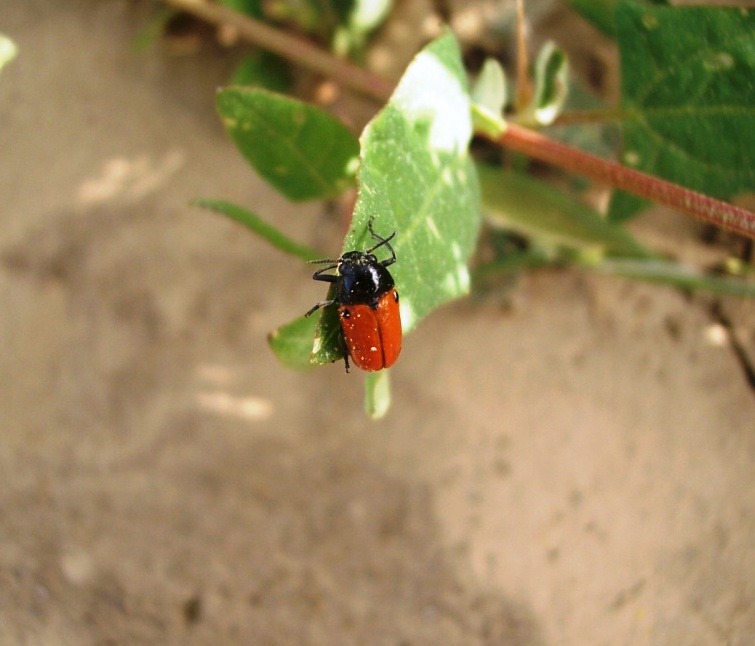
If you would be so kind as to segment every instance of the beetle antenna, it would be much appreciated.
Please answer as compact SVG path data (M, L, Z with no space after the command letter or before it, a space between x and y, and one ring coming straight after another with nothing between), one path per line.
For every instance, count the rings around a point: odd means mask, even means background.
M308 265L309 264L325 264L327 263L336 264L340 261L337 259L320 259L316 260L310 260L306 261Z
M385 244L394 256L395 254L389 242L395 237L396 233L395 231L385 238L375 233L372 225L375 218L370 218L368 222L368 229L371 235L378 243L371 248L367 249L365 253L370 253L381 246Z
M380 262L382 266L386 267L392 264L396 261L396 254L390 242L396 235L396 230L386 238L384 238L375 233L372 227L373 217L368 222L368 228L372 237L379 242L365 251L366 254L370 254L375 250L383 245L387 247L391 254L391 258Z
M373 233L373 237L380 242L368 249L367 249L365 253L370 253L381 246L386 245L390 249L392 249L391 245L388 243L395 237L396 233L395 231L386 238L383 238Z

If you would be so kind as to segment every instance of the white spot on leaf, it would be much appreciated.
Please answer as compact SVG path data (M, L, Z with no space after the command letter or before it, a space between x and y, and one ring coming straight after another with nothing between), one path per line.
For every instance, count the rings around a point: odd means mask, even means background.
M703 64L705 68L711 71L725 71L734 67L735 61L732 55L727 52L709 52L703 56Z
M469 101L460 83L435 55L424 50L415 59L406 72L393 98L393 102L398 105L405 116L412 124L428 123L429 127L428 138L429 148L439 151L454 152L461 154L465 151L472 134Z
M439 240L441 239L441 236L439 230L438 231L435 221L429 216L424 219L429 229L435 238Z

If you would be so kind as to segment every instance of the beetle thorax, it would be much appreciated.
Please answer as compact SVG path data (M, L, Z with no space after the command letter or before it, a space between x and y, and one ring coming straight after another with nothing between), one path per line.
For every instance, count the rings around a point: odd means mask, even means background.
M341 278L338 285L338 301L342 304L365 304L375 307L380 296L394 287L394 281L387 269L378 261L374 255L357 251L353 251L342 255L338 265L338 271Z

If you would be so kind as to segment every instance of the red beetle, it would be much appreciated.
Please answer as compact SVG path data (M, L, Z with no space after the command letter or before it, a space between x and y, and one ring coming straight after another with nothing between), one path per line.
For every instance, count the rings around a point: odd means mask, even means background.
M319 308L337 304L341 329L340 340L344 353L346 372L349 372L349 356L361 370L373 372L392 366L398 358L402 343L402 330L399 306L399 296L387 267L396 261L396 254L389 241L395 236L395 231L386 239L374 233L371 218L367 224L371 236L379 242L365 251L352 251L345 253L336 260L328 259L311 261L315 263L330 263L328 267L315 271L313 279L335 284L335 298L317 303L305 315L309 316ZM378 261L373 252L383 245L393 254L388 260ZM338 274L324 274L331 269L336 269Z

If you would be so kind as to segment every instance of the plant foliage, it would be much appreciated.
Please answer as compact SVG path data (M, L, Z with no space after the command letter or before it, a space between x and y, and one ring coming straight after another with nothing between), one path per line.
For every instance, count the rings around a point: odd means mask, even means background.
M472 131L470 101L457 40L449 32L425 48L410 65L390 101L367 126L358 142L339 121L315 108L261 89L231 88L218 93L218 107L229 134L251 165L278 189L292 199L313 199L336 195L354 182L357 151L359 155L357 179L359 190L351 225L342 251L371 247L366 223L373 218L375 230L386 236L396 230L394 245L399 260L391 269L401 294L401 312L404 331L409 332L435 308L470 291L469 259L475 247L480 222L479 199L476 171L468 152ZM285 364L296 367L333 362L343 355L338 342L338 319L334 308L323 308L317 323L300 317L271 334L271 347ZM275 232L252 212L220 200L201 200L199 204L238 220L282 249L304 258L312 258L312 251ZM368 407L374 415L386 409L387 382L368 379Z
M347 127L334 117L311 105L259 88L232 87L219 91L217 98L217 105L227 131L241 152L257 172L291 200L322 199L338 195L353 184L359 150L358 141Z
M529 240L530 248L482 267L476 275L555 262L576 262L602 272L726 294L754 295L755 288L745 280L714 276L659 256L628 233L618 222L640 208L636 198L615 196L608 219L540 180L509 170L481 165L478 172L468 152L473 130L495 140L507 129L503 113L507 100L505 72L494 60L485 63L470 98L458 43L450 31L423 49L407 69L392 97L357 139L339 120L314 107L263 89L231 87L218 93L218 108L231 138L257 172L291 200L328 199L356 185L359 193L342 251L372 247L367 222L384 237L396 232L393 242L398 259L391 269L400 293L403 330L410 333L432 310L470 291L469 259L475 249L480 223L480 174L485 211L492 225L515 231ZM622 96L619 114L626 164L726 199L755 187L755 12L742 9L674 8L621 0L601 4L591 0L574 0L581 10L598 21L607 33L616 35L621 54ZM336 361L342 356L336 307L327 307L311 318L300 316L270 334L271 347L284 364L300 369ZM534 70L536 92L533 102L517 118L536 127L551 123L567 104L568 68L565 52L549 42L543 49ZM203 200L198 203L239 221L278 248L302 259L313 259L317 252L287 238L252 212L220 200ZM389 405L388 371L367 377L366 407L372 416L382 415ZM313 290L313 302L328 297Z
M616 7L615 22L621 57L622 96L623 160L625 164L716 197L727 199L755 187L755 11L742 8L680 7L653 6L628 0L621 0ZM618 219L632 215L643 202L638 198L619 193L611 206L611 218Z

